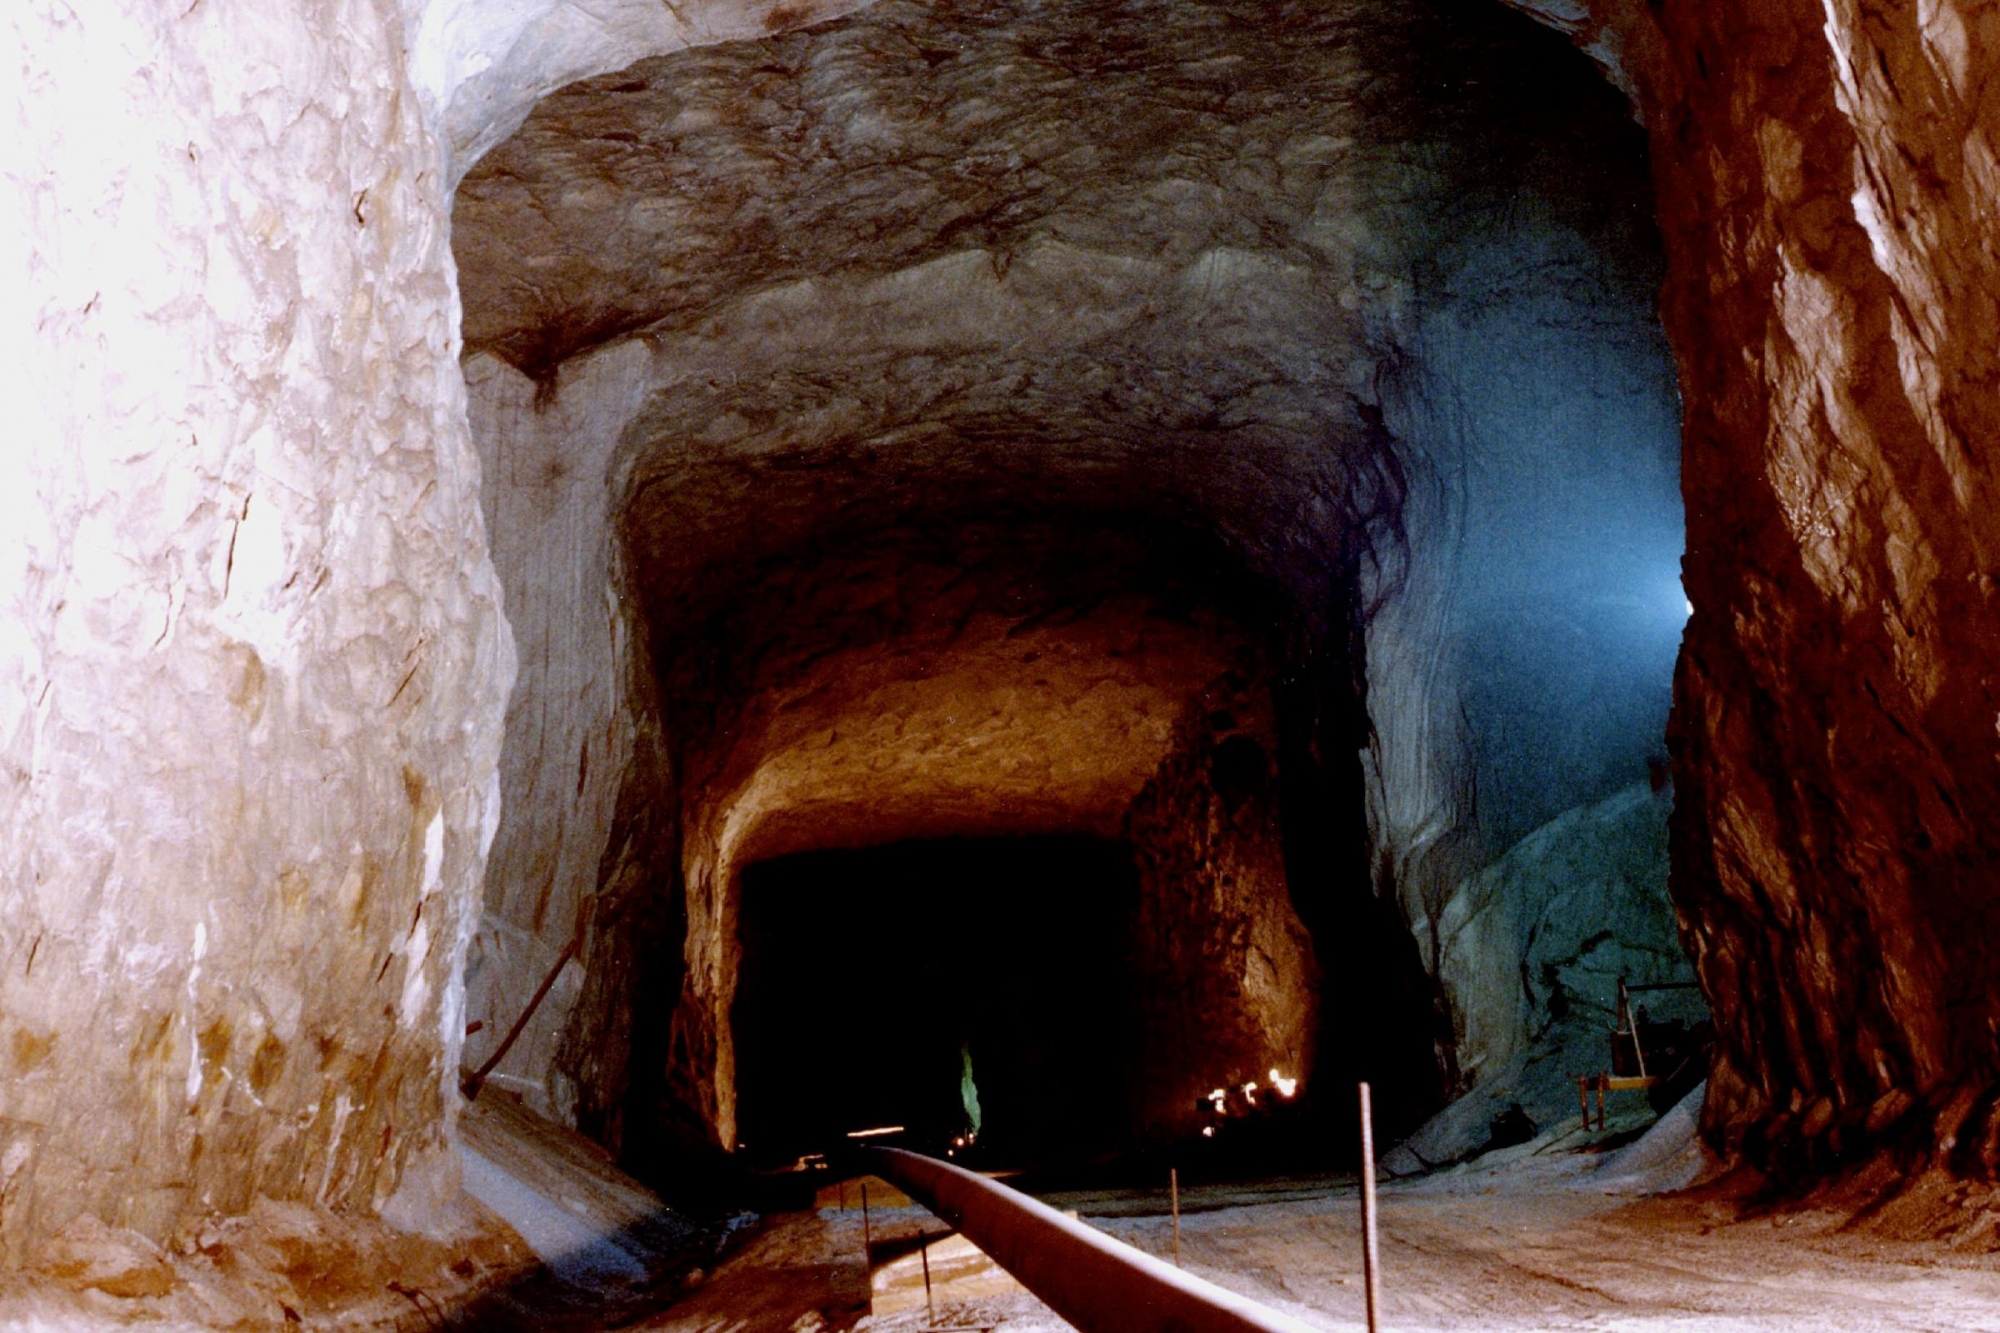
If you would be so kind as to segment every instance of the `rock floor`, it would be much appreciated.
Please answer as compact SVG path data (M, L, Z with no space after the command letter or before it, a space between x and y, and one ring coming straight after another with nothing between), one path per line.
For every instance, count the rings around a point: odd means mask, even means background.
M1387 1186L1382 1193L1383 1328L1397 1332L1473 1330L1616 1330L1620 1333L1717 1333L1732 1330L2000 1330L2000 1263L1996 1263L1990 1213L1953 1185L1919 1186L1892 1209L1858 1222L1854 1200L1762 1213L1745 1192L1716 1185L1662 1197L1612 1193L1579 1154L1467 1169ZM830 1210L780 1216L684 1302L643 1326L658 1333L808 1333L850 1329L905 1333L939 1326L1030 1333L1070 1327L1029 1295L940 1303L934 1325L922 1312L867 1316L860 1214ZM1183 1261L1193 1272L1330 1331L1364 1327L1357 1207L1352 1188L1327 1188L1314 1197L1220 1207L1182 1217ZM1153 1254L1171 1254L1171 1222L1153 1217L1093 1217L1104 1230ZM876 1237L938 1224L917 1209L875 1212Z

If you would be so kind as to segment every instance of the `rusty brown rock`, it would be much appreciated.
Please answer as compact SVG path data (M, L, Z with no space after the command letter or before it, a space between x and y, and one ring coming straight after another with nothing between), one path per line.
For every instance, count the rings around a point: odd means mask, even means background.
M1683 366L1690 623L1677 692L1675 894L1722 1036L1705 1123L1729 1147L1778 1170L1817 1169L1901 1135L1964 1172L2000 1170L1982 1124L2000 1081L1991 962L2000 933L2000 783L1994 782L2000 694L1991 645L2000 638L1993 475L1978 453L1994 422L1997 264L1990 244L1996 107L1984 72L2000 52L1991 14L1959 4L1781 4L1656 8L1662 43L1629 70L1652 134L1670 271L1664 314ZM1624 22L1605 4L1594 22Z

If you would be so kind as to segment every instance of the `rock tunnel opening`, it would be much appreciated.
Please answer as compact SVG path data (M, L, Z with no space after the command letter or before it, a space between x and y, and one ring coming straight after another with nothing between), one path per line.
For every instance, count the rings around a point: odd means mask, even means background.
M1368 899L1362 795L1350 762L1342 817L1313 827L1345 839L1345 863L1295 896L1288 880L1282 766L1314 771L1310 744L1288 744L1285 728L1325 721L1329 738L1358 726L1351 671L1314 677L1318 713L1281 718L1278 677L1287 658L1268 587L1214 539L1145 513L1085 510L1047 496L1040 505L961 513L944 505L860 534L838 533L696 581L705 632L656 641L672 667L682 854L691 907L685 941L669 940L651 955L672 970L682 944L679 1068L708 1104L715 1139L757 1143L743 1121L758 1073L743 1045L753 934L769 939L770 910L755 906L760 880L801 852L840 860L858 848L914 840L1093 836L1131 867L1102 878L1135 883L1120 942L1104 951L1125 1011L1144 1003L1150 1018L1118 1046L1116 1126L1078 1122L1075 1157L1192 1136L1201 1128L1201 1097L1216 1084L1302 1073L1320 1047L1317 950L1362 952L1325 903ZM1007 1127L991 1149L1063 1157L1042 1128Z
M737 1041L740 1149L757 1164L788 1164L803 1154L829 1152L851 1132L900 1125L904 1143L1015 1167L1097 1157L1130 1145L1131 1104L1144 1083L1135 1062L1145 1003L1129 976L1140 883L1130 847L1107 839L1052 837L913 841L863 849L799 853L746 867L739 929L743 971L732 1016Z
M1469 1092L1465 1140L1511 1105L1557 1115L1580 1041L1598 1042L1619 967L1658 981L1687 975L1665 891L1665 797L1650 793L1682 613L1676 386L1653 303L1662 270L1643 141L1624 101L1558 36L1487 3L1242 6L1210 0L1162 6L879 4L812 29L683 52L561 89L467 176L455 206L473 418L524 676L508 719L504 809L468 991L482 1019L598 904L582 959L503 1073L531 1102L670 1176L674 1155L753 1144L760 1023L748 934L771 924L751 898L771 866L897 840L1078 833L1129 846L1142 889L1131 993L1163 995L1158 1041L1196 1041L1204 976L1235 995L1217 1055L1129 1114L1134 1142L1200 1132L1191 1112L1214 1087L1312 1067L1307 1096L1369 1076L1392 1135ZM1352 1119L1344 1096L1321 1103L1333 1137Z

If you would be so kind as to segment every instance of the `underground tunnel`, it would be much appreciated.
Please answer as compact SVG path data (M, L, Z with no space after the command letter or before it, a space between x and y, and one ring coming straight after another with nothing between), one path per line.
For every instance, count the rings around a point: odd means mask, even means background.
M1490 1071L1500 1092L1567 1107L1560 1026L1515 979L1551 894L1473 873L1549 820L1633 789L1659 754L1682 611L1672 369L1650 307L1660 265L1639 135L1611 89L1557 39L1497 10L1020 9L875 7L817 30L663 57L555 92L465 177L454 212L472 403L503 584L528 589L609 583L615 624L576 624L577 598L524 596L509 619L522 651L489 897L468 973L471 1012L497 1035L507 1020L485 997L563 946L586 899L596 904L581 975L498 1072L531 1102L606 1137L733 1148L744 1072L742 867L776 856L922 839L1095 832L1133 847L1143 922L1130 989L1162 1014L1132 1032L1178 1053L1128 1109L1123 1141L1153 1148L1200 1131L1205 1095L1288 1072L1336 1123L1352 1112L1317 1089L1372 1075L1388 1132L1405 1133ZM1590 823L1636 867L1600 912L1606 947L1536 956L1557 990L1601 1012L1621 966L1638 982L1685 977L1664 895L1663 801L1640 800ZM871 71L865 116L838 72ZM1085 148L1054 154L1044 140L1059 123ZM594 714L555 711L586 688Z
M0 250L21 297L0 322L0 387L24 424L0 483L0 1311L47 1326L348 1327L634 1319L572 1292L647 1277L657 1326L853 1327L874 1259L828 1182L862 1131L1017 1177L1103 1232L1163 1254L1158 1176L1190 1188L1189 1267L1312 1323L1356 1317L1347 1268L1283 1236L1348 1236L1367 1082L1389 1249L1442 1327L1581 1327L1624 1315L1879 1328L1977 1322L2000 1157L1994 524L1983 441L1992 410L1992 21L1959 2L1653 6L1624 0L1024 1L209 1L182 11L29 2L7 27ZM1672 1241L1701 1279L1650 1277L1619 1257ZM1537 1275L1545 1241L1594 1274L1588 1294ZM1054 1328L1012 1294L965 1317ZM1795 1276L1790 1305L1755 1283L1760 1264Z

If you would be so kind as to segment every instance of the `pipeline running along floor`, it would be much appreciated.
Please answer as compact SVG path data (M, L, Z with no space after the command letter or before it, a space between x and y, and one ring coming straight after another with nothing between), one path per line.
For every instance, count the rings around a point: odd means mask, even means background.
M2000 1209L1944 1197L1961 1186L1922 1184L1872 1219L1858 1220L1854 1198L1767 1212L1739 1187L1713 1186L1675 1195L1612 1193L1575 1157L1520 1160L1386 1185L1383 1190L1384 1329L1393 1333L1554 1330L1683 1333L1921 1330L2000 1331L2000 1269L1994 1228ZM780 1215L683 1302L642 1326L659 1333L806 1333L855 1328L881 1333L911 1333L930 1326L923 1309L869 1316L859 1209ZM1319 1197L1223 1207L1182 1218L1183 1261L1190 1270L1330 1331L1363 1327L1357 1207L1352 1190L1330 1190ZM1019 1333L1068 1328L1030 1295L940 1301L935 1324ZM1171 1222L1156 1216L1091 1218L1102 1229L1156 1255L1171 1253ZM915 1208L876 1211L870 1219L878 1235L938 1224Z

